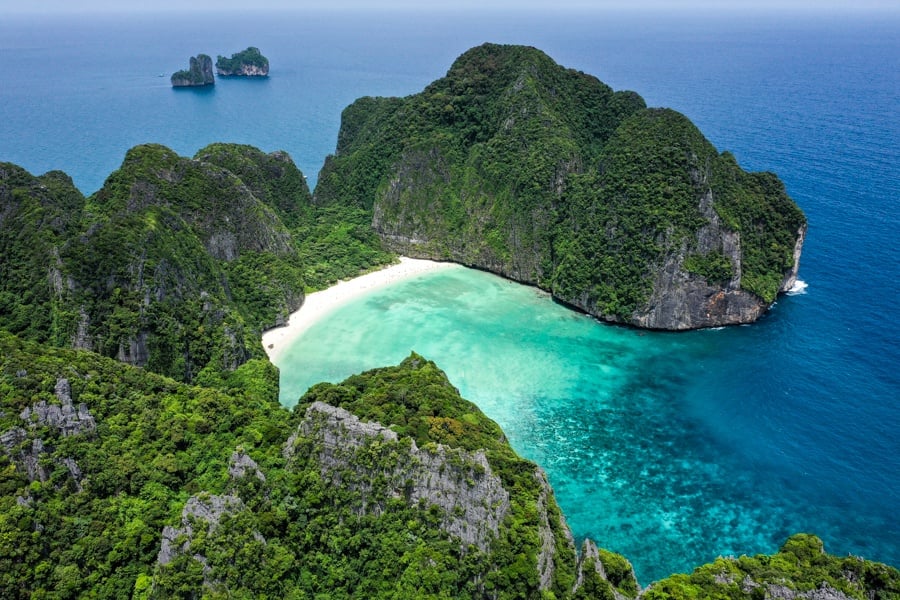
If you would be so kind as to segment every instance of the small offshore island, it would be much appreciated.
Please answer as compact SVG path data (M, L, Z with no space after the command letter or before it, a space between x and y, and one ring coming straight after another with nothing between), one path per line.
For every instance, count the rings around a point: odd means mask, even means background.
M215 64L217 75L222 76L267 77L269 73L269 62L267 58L261 54L258 48L249 46L246 50L233 54L230 59L220 55L218 56Z
M641 588L628 559L585 540L577 546L542 468L516 454L500 427L464 398L436 364L413 352L401 363L311 387L291 411L279 404L279 373L263 349L262 331L284 324L309 292L396 262L398 253L470 264L548 289L557 297L607 320L654 328L682 329L751 321L763 313L795 275L807 220L773 174L744 173L731 155L718 153L683 115L650 108L634 92L615 92L591 76L561 67L532 47L484 45L460 56L446 76L409 98L362 98L344 111L336 154L326 161L314 196L289 155L236 144L211 144L188 158L156 143L133 147L99 190L86 198L60 170L36 176L16 165L0 162L0 546L0 586L6 598L81 597L592 599L882 600L900 598L900 572L884 563L827 554L820 538L802 532L788 537L775 555L709 558L713 562ZM211 58L201 54L171 83L186 86L212 84Z
M172 87L201 87L214 85L215 81L212 68L212 60L210 56L201 53L195 57L190 57L189 70L181 70L172 74L170 79Z

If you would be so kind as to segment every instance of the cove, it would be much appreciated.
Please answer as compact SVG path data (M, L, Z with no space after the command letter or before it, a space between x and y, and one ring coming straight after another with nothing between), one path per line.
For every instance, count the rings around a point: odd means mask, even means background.
M501 425L516 451L545 468L576 539L588 538L631 559L642 585L722 556L774 552L789 534L806 530L822 536L836 555L860 548L868 555L883 559L885 548L867 532L892 528L890 515L873 507L848 512L846 485L852 485L832 470L828 444L807 448L804 429L795 420L812 418L785 403L770 372L783 356L773 351L781 336L790 334L789 322L774 315L753 326L672 334L608 326L554 303L547 294L480 271L458 268L424 275L383 287L336 309L303 333L276 361L281 370L281 402L292 407L307 388L320 381L336 382L363 370L398 363L413 350L436 362L465 396Z

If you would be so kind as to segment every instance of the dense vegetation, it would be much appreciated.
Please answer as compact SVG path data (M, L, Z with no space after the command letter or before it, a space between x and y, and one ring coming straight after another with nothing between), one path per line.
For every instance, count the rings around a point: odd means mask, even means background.
M688 119L672 110L646 109L643 100L634 92L615 92L592 76L563 68L534 48L486 44L468 51L455 62L445 77L407 98L362 98L344 110L336 154L326 160L315 194L317 204L357 205L373 211L375 227L392 248L408 254L453 260L487 269L549 289L560 299L608 319L639 324L664 263L674 259L679 273L704 289L706 299L722 289L747 292L764 304L773 301L794 264L794 248L806 220L773 174L745 174L729 154L719 154ZM740 237L737 252L724 240L730 231ZM668 328L665 319L649 326ZM693 322L690 327L717 323Z
M515 456L497 426L457 394L434 364L414 356L399 366L356 376L338 386L319 386L291 413L277 405L277 371L264 361L250 361L230 375L223 389L192 387L90 353L39 346L0 332L0 431L4 439L0 452L0 584L6 598L130 597L193 597L203 591L208 597L381 598L536 597L537 496L535 466ZM486 448L492 464L500 467L516 506L490 552L468 551L439 527L440 509L387 496L368 499L384 503L383 512L359 513L359 494L348 487L330 485L313 453L298 451L313 442L301 436L292 439L294 458L288 462L282 450L311 400L343 397L362 413L381 412L385 423L424 423L413 433L422 446L436 443ZM58 380L68 379L74 404L85 403L97 426L69 435L50 423L19 417L24 410L41 402L58 405ZM228 498L235 510L222 512L214 528L195 515L192 534L181 532L178 543L189 542L190 552L178 553L164 565L157 563L165 526L178 527L190 498L213 505L216 498ZM574 582L574 549L567 547L564 531L556 531L561 550L554 590L563 598ZM249 474L229 474L237 456L253 457ZM387 454L372 448L374 460L391 460L408 445L398 444ZM446 423L456 423L473 438L455 437ZM40 466L33 474L27 470L28 459ZM550 509L559 514L551 496Z
M900 599L900 571L889 566L865 560L855 556L839 557L827 554L820 539L810 534L797 534L788 539L776 555L742 556L738 558L719 558L712 563L699 567L690 575L674 575L651 586L643 596L647 600L716 599L753 600L767 598L854 598L858 600Z
M221 74L225 75L240 74L245 67L255 67L264 74L267 74L269 70L269 62L267 58L261 54L258 48L254 47L250 47L240 52L234 54L229 58L219 55L215 64L217 71Z
M302 303L303 293L392 260L355 208L313 208L305 179L284 152L267 154L248 146L213 144L189 160L160 145L135 146L98 192L86 200L61 172L34 177L15 165L0 164L0 253L0 327L29 339L87 348L183 381L202 381L213 384L248 359L263 357L260 332L281 322Z

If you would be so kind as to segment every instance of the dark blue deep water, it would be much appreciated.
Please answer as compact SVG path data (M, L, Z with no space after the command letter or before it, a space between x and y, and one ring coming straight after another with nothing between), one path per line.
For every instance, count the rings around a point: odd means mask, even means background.
M775 170L811 221L800 277L809 285L805 293L782 297L768 316L754 326L664 336L592 325L605 333L579 334L567 343L596 349L597 376L580 358L583 372L560 396L555 381L521 392L530 400L527 425L505 418L514 412L485 397L483 407L507 429L517 451L537 461L547 470L576 537L590 536L633 561L643 584L723 554L771 552L793 531L817 532L835 554L853 553L900 565L900 21L897 18L700 17L695 16L292 14L50 18L0 17L0 160L18 163L36 174L57 168L68 172L85 194L97 189L135 143L162 142L185 155L215 141L250 143L268 151L285 148L313 183L326 154L334 150L341 109L360 95L409 95L443 74L454 58L471 46L487 41L537 45L561 64L595 74L616 89L636 89L653 106L669 106L687 114L718 148L732 151L747 170ZM229 53L258 45L273 64L267 81L219 80L213 90L171 90L168 75L187 66L188 56ZM464 394L479 403L481 377L460 377ZM576 354L562 342L551 352ZM562 355L550 356L546 364L565 364Z

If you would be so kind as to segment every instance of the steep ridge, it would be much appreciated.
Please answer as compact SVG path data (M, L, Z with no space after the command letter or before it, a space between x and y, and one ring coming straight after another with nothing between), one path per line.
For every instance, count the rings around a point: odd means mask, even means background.
M408 98L362 98L345 109L335 155L327 158L314 195L318 204L359 206L372 211L372 225L390 248L406 255L461 262L547 289L560 300L606 320L657 329L685 329L752 322L795 280L807 221L773 174L746 174L728 153L720 154L684 116L668 109L649 109L634 92L615 92L592 76L561 67L535 48L484 44L459 57L445 76Z

